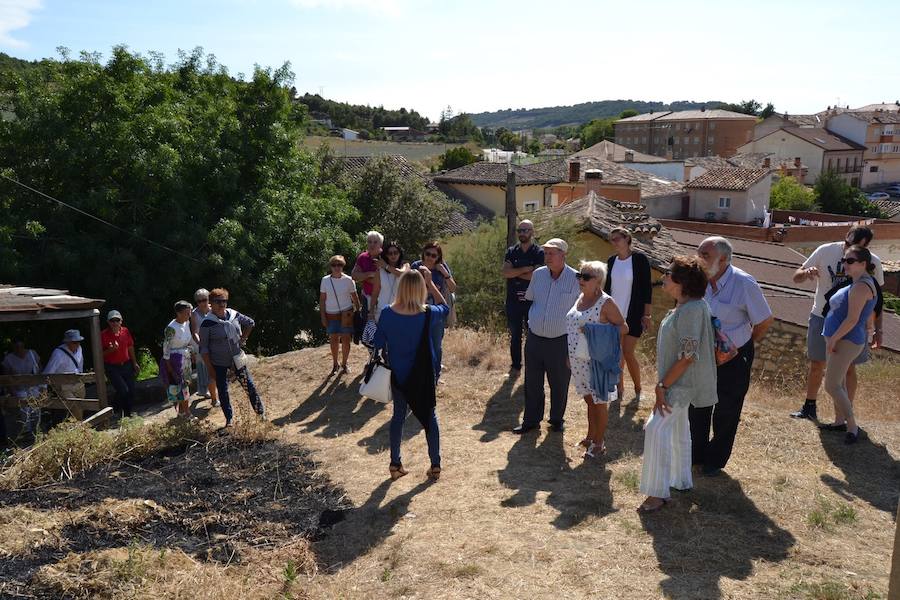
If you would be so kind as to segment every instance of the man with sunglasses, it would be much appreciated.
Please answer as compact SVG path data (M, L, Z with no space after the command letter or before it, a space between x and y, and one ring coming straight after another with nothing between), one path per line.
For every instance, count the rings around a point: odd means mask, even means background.
M873 238L873 230L864 226L853 226L842 241L827 243L818 247L795 272L792 280L796 283L811 280L816 281L816 295L809 318L807 334L807 353L809 364L807 380L806 399L802 408L796 412L791 413L791 417L817 420L817 397L824 375L826 361L825 340L822 334L825 319L823 315L823 310L826 304L826 296L831 289L845 284L848 278L842 260L846 249L854 245L867 248ZM857 385L855 365L868 361L868 345L866 344L847 372L846 384L849 398L853 401ZM875 266L874 278L880 286L884 286L884 277L882 265L878 257L872 253L872 261ZM880 346L882 338L880 320L877 320L873 343L875 347Z
M564 417L571 374L568 362L567 326L566 315L579 298L578 272L566 264L568 245L563 239L553 238L542 244L546 265L535 270L525 294L525 299L532 302L528 316L528 335L525 348L525 404L522 424L513 429L513 433L522 434L538 428L544 414L545 406L544 381L546 377L551 393L549 423L552 431L560 432L564 431Z
M522 369L522 336L528 325L528 313L532 303L525 296L534 271L544 265L544 250L533 243L534 227L530 220L523 220L518 225L516 231L519 243L508 248L505 255L502 273L506 281L506 301L505 306L510 339L511 370L517 372Z
M107 320L109 327L101 332L101 345L106 373L115 391L114 409L127 416L131 416L135 385L135 378L140 369L136 356L133 337L127 327L123 325L122 314L117 310L110 310L107 316Z

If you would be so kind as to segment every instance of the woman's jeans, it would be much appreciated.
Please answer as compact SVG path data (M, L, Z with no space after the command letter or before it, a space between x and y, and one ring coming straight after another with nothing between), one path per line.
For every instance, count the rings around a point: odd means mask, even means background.
M249 371L246 366L238 370L234 370L234 366L225 366L213 365L215 372L217 389L222 410L227 422L233 421L233 409L230 400L227 377L229 370L234 371L239 383L247 394L251 405L255 412L259 415L264 415L264 405L257 391Z
M409 410L405 395L398 387L392 385L393 413L390 423L390 458L391 464L402 464L400 452L400 448L404 424ZM433 410L430 417L429 426L426 432L426 438L431 466L441 467L439 428L435 410Z
M123 412L125 416L131 416L135 385L135 374L133 365L130 361L119 365L108 363L105 364L106 373L112 385L116 391L114 405L115 409Z

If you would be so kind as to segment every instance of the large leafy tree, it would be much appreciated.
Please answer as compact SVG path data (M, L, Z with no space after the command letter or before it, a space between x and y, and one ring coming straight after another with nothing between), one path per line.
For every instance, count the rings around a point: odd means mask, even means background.
M880 209L868 201L861 190L852 186L838 174L830 170L825 170L816 180L814 186L818 204L823 212L853 216L882 217Z
M105 64L89 53L72 60L65 51L61 61L46 61L27 71L0 73L0 95L8 118L0 122L0 168L4 174L110 223L104 224L6 181L0 181L0 208L5 216L0 227L0 281L66 287L77 293L109 299L109 306L121 309L140 344L155 347L175 300L189 297L196 287L226 286L231 290L234 305L258 319L258 332L251 339L268 351L293 347L302 330L316 331L315 295L327 256L350 249L359 216L344 193L322 179L317 159L301 150L298 142L307 116L304 105L290 101L291 68L256 69L248 82L230 77L224 67L198 49L166 67L160 54L143 57L118 46Z
M788 176L782 176L779 180L772 185L770 195L770 207L773 209L792 210L811 211L815 209L816 194L813 190L799 183L795 178Z

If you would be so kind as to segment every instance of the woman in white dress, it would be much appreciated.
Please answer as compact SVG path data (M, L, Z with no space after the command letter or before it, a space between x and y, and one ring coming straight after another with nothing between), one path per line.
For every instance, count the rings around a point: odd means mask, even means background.
M167 400L175 406L179 417L186 417L190 415L189 401L190 393L189 386L191 379L191 356L193 340L190 323L192 308L190 303L182 300L175 303L175 318L165 327L164 336L162 362L165 371L164 375L168 384L166 388Z
M396 298L398 283L401 275L410 268L409 263L404 262L403 251L397 241L390 241L384 245L380 257L375 261L378 268L378 275L373 282L373 291L370 302L375 306L369 306L369 319L377 322L383 308L391 305Z
M566 316L568 349L571 373L578 394L583 396L587 406L588 426L588 436L580 443L586 448L584 458L592 458L605 452L604 438L608 420L608 403L616 397L604 391L594 390L591 385L591 368L586 339L582 329L589 323L613 324L619 327L622 332L627 331L625 320L614 300L603 291L607 272L605 263L598 261L583 261L576 276L581 290L581 295Z

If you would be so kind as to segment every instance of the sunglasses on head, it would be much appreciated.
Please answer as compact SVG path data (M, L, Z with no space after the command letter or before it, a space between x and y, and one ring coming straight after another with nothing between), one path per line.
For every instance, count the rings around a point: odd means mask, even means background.
M424 255L425 257L432 258L438 258L439 255L437 253L433 252L425 252Z
M577 279L584 281L589 281L595 278L595 275L588 273L577 272L575 275Z
M854 264L858 262L861 263L866 262L861 259L853 257L846 257L841 259L841 262L847 264Z

